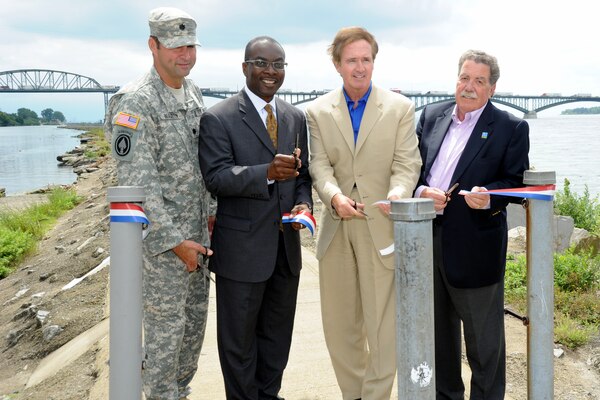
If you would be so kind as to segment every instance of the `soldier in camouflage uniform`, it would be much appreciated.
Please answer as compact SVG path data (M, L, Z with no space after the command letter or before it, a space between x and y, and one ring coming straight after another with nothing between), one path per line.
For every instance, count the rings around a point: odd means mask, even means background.
M189 391L189 385L196 371L206 325L210 281L203 256L210 256L208 223L211 207L215 208L204 185L198 161L198 125L204 107L200 89L190 80L185 78L195 64L197 40L195 34L196 24L192 17L180 10L172 8L158 8L149 13L150 37L148 42L154 61L152 70L139 80L125 87L112 97L106 120L106 132L111 138L112 153L116 160L119 185L141 186L145 188L146 200L144 208L150 222L149 231L143 242L144 265L143 276L145 358L143 374L144 392L147 400L176 400L185 398Z

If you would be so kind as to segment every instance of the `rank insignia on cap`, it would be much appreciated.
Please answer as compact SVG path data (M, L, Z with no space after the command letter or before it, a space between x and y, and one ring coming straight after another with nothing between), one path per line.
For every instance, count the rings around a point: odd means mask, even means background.
M140 119L139 117L128 114L123 112L119 112L115 121L115 125L118 125L133 129L136 129L139 123Z

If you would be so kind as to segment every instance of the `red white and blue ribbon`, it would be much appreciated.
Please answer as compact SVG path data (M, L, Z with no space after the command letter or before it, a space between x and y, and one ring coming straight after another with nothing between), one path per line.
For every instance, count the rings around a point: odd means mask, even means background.
M519 188L501 189L491 190L484 192L476 192L479 194L485 194L506 196L526 198L548 201L552 201L555 193L555 185L549 185L531 186ZM462 195L472 192L465 190L462 190L458 193Z
M130 203L110 203L110 222L140 223L144 224L149 225L150 223L142 207L136 204Z
M316 222L314 216L310 212L302 210L293 217L290 216L290 213L286 213L282 215L282 223L289 223L296 222L301 224L307 227L311 233L311 235L314 235L316 227Z

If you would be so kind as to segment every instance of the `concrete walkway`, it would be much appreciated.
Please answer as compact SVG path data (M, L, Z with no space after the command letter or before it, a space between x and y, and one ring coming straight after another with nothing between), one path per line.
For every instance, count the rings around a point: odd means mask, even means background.
M321 317L318 271L318 263L312 251L302 248L303 261L290 359L285 372L280 395L288 400L334 400L341 399L341 393L338 387L324 340ZM90 393L89 400L108 400L109 379L108 356L109 351L108 340L108 318L82 335L86 339L75 338L77 352L73 347L65 346L49 356L34 373L32 381L29 386L53 375L65 365L66 353L75 353L79 355L93 347L93 344L99 342L97 360L98 378ZM214 285L212 286L206 335L199 363L199 369L191 385L192 391L189 400L225 400L225 395L217 349L216 330L216 303ZM467 387L470 379L470 370L464 363L462 374ZM391 396L392 399L397 399L397 384L395 381ZM506 395L507 400L512 398Z
M312 252L303 248L302 253L303 261L292 345L289 362L285 372L280 396L293 400L326 400L341 399L341 394L336 381L324 340L321 318L318 271L318 263ZM211 296L206 335L199 364L199 370L191 384L192 392L189 400L214 400L225 399L225 394L218 356L216 336L216 306L214 286L213 285Z
M318 269L318 263L312 251L302 248L303 266L301 274L294 330L289 362L285 372L280 395L287 400L341 400L341 393L338 387L324 339L321 317ZM199 362L199 369L191 384L192 392L188 399L193 400L225 400L225 394L218 356L216 333L216 303L214 285L212 286L206 335ZM463 363L462 376L467 388L472 374L467 365ZM391 392L391 399L398 399L397 378ZM506 396L505 400L510 400L511 396ZM467 392L465 399L470 398Z

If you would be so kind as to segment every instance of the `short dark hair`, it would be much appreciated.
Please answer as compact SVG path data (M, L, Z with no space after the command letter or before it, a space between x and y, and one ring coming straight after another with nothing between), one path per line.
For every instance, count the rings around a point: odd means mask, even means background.
M268 36L259 36L250 40L245 47L244 60L248 60L250 53L251 49L253 45L259 42L263 41L275 44L276 45L281 48L285 60L285 52L281 44L273 38Z
M490 68L490 84L493 85L497 82L500 76L500 71L498 63L496 57L488 54L482 51L476 50L468 50L460 56L458 67L459 75L463 65L466 60L471 60L477 63L488 65Z
M153 35L149 36L154 40L157 46L157 48L160 48L160 43L159 39L155 36L151 36Z
M352 27L346 27L339 30L336 35L332 43L328 48L328 52L335 64L339 64L341 61L341 55L344 47L349 44L361 40L366 40L371 45L373 62L378 52L378 44L373 35L364 28L354 26Z

